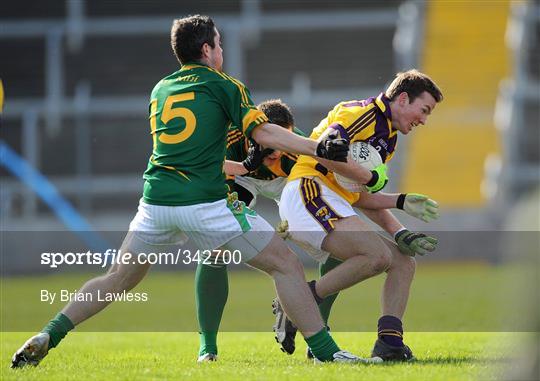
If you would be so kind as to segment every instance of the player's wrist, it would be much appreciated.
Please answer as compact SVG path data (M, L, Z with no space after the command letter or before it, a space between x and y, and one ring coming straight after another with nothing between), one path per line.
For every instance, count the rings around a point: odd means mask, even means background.
M330 132L316 143L317 143L314 156L330 160L343 162L347 162L347 158L349 149L349 142L345 139L339 137L338 132L334 130Z
M396 204L396 208L399 209L404 210L404 205L407 194L406 193L402 193L397 197Z
M242 161L242 164L247 171L250 172L254 171L260 167L264 158L265 152L259 144L250 140L250 145L248 151L247 157Z
M371 175L371 179L365 184L367 187L372 187L378 183L380 177L377 171L373 170L370 171Z
M243 167L244 167L247 172L250 172L254 170L256 168L253 168L253 163L249 160L247 159L241 162L241 163Z
M378 192L384 188L388 182L388 177L386 173L386 164L381 164L374 169L370 171L372 175L371 179L365 185L367 189L370 193L374 193Z
M396 243L401 236L409 231L407 228L403 227L399 229L393 234L393 236Z
M327 150L323 141L319 141L321 142L317 142L313 156L323 158L327 158L328 154Z

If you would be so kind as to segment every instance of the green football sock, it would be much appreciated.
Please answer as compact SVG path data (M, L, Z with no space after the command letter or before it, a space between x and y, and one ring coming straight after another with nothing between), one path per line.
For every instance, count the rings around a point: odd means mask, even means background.
M41 332L49 334L50 338L48 345L48 349L56 347L62 339L66 336L68 332L74 328L74 326L70 319L65 315L59 312L42 330Z
M228 296L228 278L226 265L217 267L207 265L199 264L196 271L195 281L196 295L197 316L200 330L200 346L199 355L210 353L217 354L217 335L223 312Z
M320 313L326 326L328 325L328 321L332 306L339 293L338 291L337 293L327 296L319 306ZM327 261L323 264L319 264L319 273L321 277L343 262L339 260L331 257L329 257Z
M318 359L322 361L331 361L333 358L333 354L340 350L336 343L330 335L325 327L318 332L314 335L308 338L305 338L305 340L311 350L312 354Z
M210 353L217 355L218 354L217 343L217 332L199 332L200 346L199 353L199 357L205 354Z

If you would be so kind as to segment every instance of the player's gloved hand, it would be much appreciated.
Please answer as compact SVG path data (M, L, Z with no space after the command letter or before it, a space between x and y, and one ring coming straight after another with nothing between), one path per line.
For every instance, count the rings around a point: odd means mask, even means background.
M260 167L262 163L265 156L273 152L273 150L269 149L265 149L263 150L261 146L255 142L251 141L250 140L247 157L242 161L242 165L246 168L246 170L250 172L255 170Z
M319 142L316 151L316 156L319 157L335 161L346 162L348 154L349 148L349 144L347 140L339 137L338 131L331 131Z
M403 254L411 256L415 256L415 254L424 255L434 251L437 247L438 241L435 237L428 236L422 233L412 232L404 228L395 235L395 240L398 245L399 249Z
M277 225L276 230L277 234L283 239L285 240L289 237L290 233L288 229L289 229L288 222L287 220L283 220Z
M409 193L405 194L400 194L396 203L396 207L403 210L408 214L425 222L429 222L435 220L439 217L439 207L437 202L425 195L414 193Z
M367 190L371 193L375 193L383 189L388 182L388 177L386 172L388 167L384 164L381 164L372 170L371 169L372 176L371 180L366 184L365 183Z

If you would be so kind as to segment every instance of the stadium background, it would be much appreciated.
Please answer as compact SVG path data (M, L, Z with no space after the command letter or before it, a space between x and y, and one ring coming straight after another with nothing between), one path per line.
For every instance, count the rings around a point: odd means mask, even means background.
M503 300L529 305L514 317L538 310L534 300L539 288L538 280L540 184L540 6L538 1L318 1L102 1L55 1L1 2L0 7L0 73L5 95L0 134L0 189L3 330L36 330L55 308L20 319L24 310L9 311L26 291L31 296L36 290L22 287L34 278L36 283L67 281L74 288L80 283L76 273L101 270L77 266L51 272L36 261L38 252L118 244L133 215L142 189L142 176L151 147L147 116L149 91L160 78L178 68L168 42L171 19L194 13L210 14L216 21L224 40L225 71L243 81L251 90L255 102L279 97L291 106L299 128L309 132L336 102L379 94L397 70L415 67L432 76L446 96L425 125L399 141L398 153L391 166L389 190L424 192L441 203L441 219L427 226L400 215L409 228L432 232L442 238L438 253L419 260L418 282L434 292L426 294L415 288L426 307L452 294L456 302L437 312L443 315L458 308L477 308L475 318L441 326L419 323L416 330L500 330L500 318L485 323L502 301L490 299L506 269L515 265L529 267L533 275L511 272L510 284L523 282L521 290L531 290ZM272 222L278 222L274 205L259 198L258 210ZM158 289L176 279L167 272L152 285ZM410 312L410 323L426 314L421 304ZM186 270L187 266L162 266L156 271ZM527 323L506 330L535 330ZM307 267L313 268L314 263L302 255ZM270 283L262 288L271 297ZM376 315L376 299L369 301Z
M256 103L269 98L281 98L292 107L298 127L309 133L334 104L342 100L359 99L379 93L398 70L416 67L430 74L444 90L445 98L424 128L399 141L397 159L392 162L389 190L424 192L441 203L442 218L429 226L404 218L410 228L435 231L504 231L518 201L532 198L533 207L538 206L540 119L538 109L539 49L538 2L466 2L338 1L331 4L321 1L183 1L178 5L168 1L58 1L3 4L1 9L0 52L0 72L5 88L5 107L2 117L1 213L3 230L68 230L125 231L142 190L142 175L152 143L148 136L147 108L149 91L162 76L178 69L167 39L172 17L198 12L212 14L223 32L225 47L225 70L248 84ZM488 250L479 250L473 255L454 245L441 245L440 253L424 260L479 259L498 262L502 254ZM29 270L19 243L5 239L5 274ZM12 157L11 149L55 185L61 196L45 203L44 186ZM527 208L533 215L512 230L535 230L537 208ZM274 223L277 219L272 203L261 201L258 209ZM62 218L62 198L69 201L76 211ZM55 234L47 234L51 242L57 242Z

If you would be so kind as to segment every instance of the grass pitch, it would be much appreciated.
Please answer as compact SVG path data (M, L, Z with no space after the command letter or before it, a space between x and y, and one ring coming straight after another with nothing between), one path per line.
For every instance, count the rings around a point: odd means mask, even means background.
M136 333L116 332L100 333L83 332L70 334L59 347L53 350L39 366L14 370L8 369L11 353L30 335L21 333L3 333L1 367L3 380L198 380L280 380L415 380L492 380L504 371L507 344L514 334L464 333L407 333L407 341L418 357L417 362L374 365L362 365L332 364L316 365L305 359L305 343L301 343L294 355L288 356L282 353L275 344L271 333L240 333L226 332L220 335L219 362L199 364L195 363L198 344L196 333ZM375 337L374 333L340 333L333 334L342 347L367 357Z
M298 337L296 354L289 356L283 354L274 340L271 328L273 321L270 305L273 295L273 287L267 276L253 271L235 271L230 274L229 302L225 310L219 341L219 361L215 363L197 364L198 336L195 316L192 272L153 272L133 291L148 292L150 301L143 303L116 303L78 327L37 367L14 370L9 369L12 354L30 335L39 330L65 303L47 304L39 300L40 289L76 289L89 278L88 274L59 274L50 276L1 278L1 293L0 314L2 327L0 369L2 380L206 380L365 380L491 380L504 375L509 364L508 353L514 353L527 334L498 333L505 328L500 322L517 322L524 313L520 309L512 307L499 291L501 286L516 278L514 271L500 267L465 264L454 265L444 264L419 267L411 294L411 299L404 321L406 330L405 339L417 358L417 362L375 365L313 364L305 359L306 344ZM361 356L368 356L376 337L376 322L379 315L379 300L383 277L377 277L342 293L336 302L330 321L334 336L341 347ZM509 318L501 313L502 302L513 313ZM316 277L312 270L307 278Z

